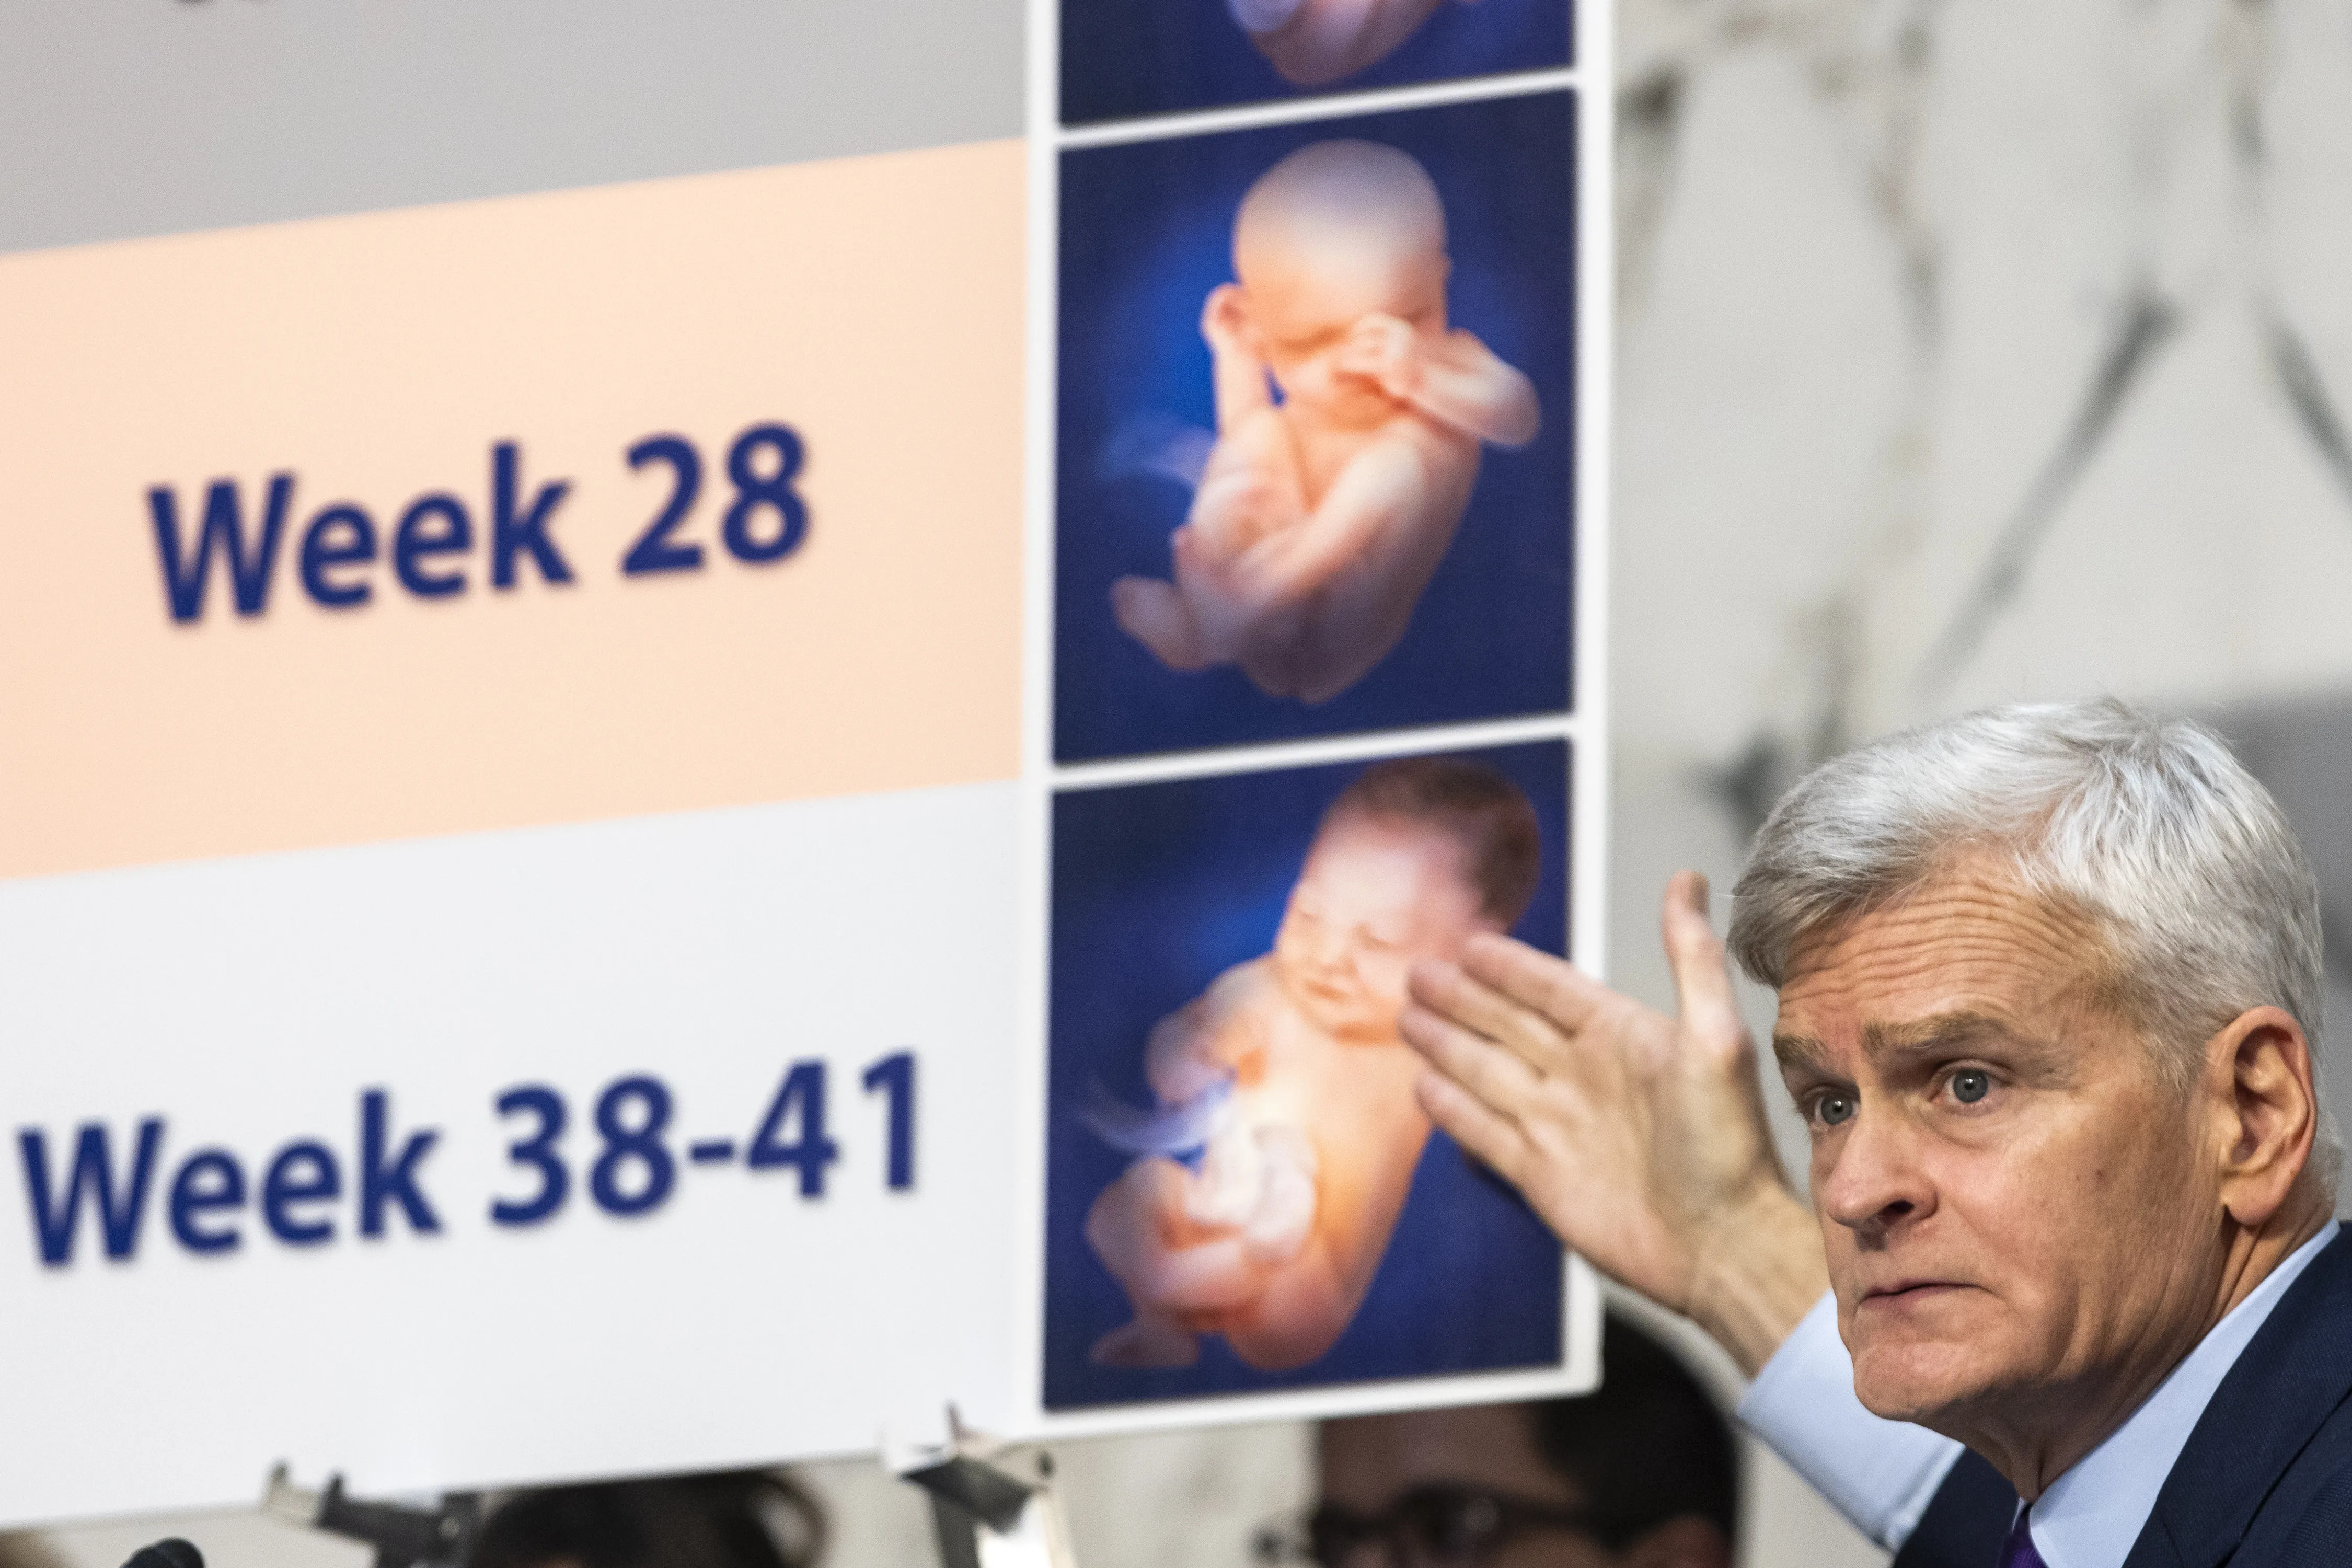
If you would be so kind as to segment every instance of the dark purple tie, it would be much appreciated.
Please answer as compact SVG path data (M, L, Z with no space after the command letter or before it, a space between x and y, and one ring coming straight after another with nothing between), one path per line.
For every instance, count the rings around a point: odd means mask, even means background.
M2047 1568L2032 1538L2028 1511L2021 1509L2002 1549L1997 1568Z

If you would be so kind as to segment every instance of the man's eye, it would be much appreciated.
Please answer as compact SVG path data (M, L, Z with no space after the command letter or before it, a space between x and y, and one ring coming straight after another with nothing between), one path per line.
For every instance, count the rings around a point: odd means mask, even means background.
M1817 1119L1825 1125L1835 1126L1852 1118L1857 1108L1855 1097L1844 1093L1832 1092L1821 1095L1814 1102L1814 1112Z
M1954 1074L1950 1081L1951 1091L1955 1099L1964 1104L1974 1104L1982 1100L1990 1091L1990 1084L1989 1074L1979 1069L1963 1069Z

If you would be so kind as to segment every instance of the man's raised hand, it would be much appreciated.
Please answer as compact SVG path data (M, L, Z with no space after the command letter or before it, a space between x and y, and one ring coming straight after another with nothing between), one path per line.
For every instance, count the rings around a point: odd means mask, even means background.
M1418 1086L1423 1106L1441 1127L1514 1184L1564 1241L1613 1278L1702 1323L1752 1374L1826 1288L1819 1232L1780 1175L1757 1090L1753 1044L1738 1013L1722 945L1708 923L1705 879L1685 871L1669 882L1661 922L1681 1015L1673 1019L1603 986L1560 960L1500 936L1475 938L1458 964L1417 965L1402 1033L1433 1066Z

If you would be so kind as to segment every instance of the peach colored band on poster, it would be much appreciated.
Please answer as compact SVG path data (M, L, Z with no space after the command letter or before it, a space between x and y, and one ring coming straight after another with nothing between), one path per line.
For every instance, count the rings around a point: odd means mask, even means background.
M1018 771L1024 169L1018 142L998 142L0 257L0 876L16 876L993 779ZM300 530L329 502L359 503L385 546L411 500L446 490L472 514L474 549L432 562L464 574L463 592L420 598L379 558L363 606L324 609L299 584ZM275 473L295 477L267 611L236 616L217 562L200 621L169 615L148 490L168 484L192 543L212 479L239 479L248 532ZM779 562L741 564L720 543L730 443L763 422L788 424L805 444L806 542ZM520 500L569 479L549 531L575 580L550 586L526 552L507 591L488 584L493 444L517 443ZM630 468L623 453L650 435L682 436L701 452L701 495L676 538L702 546L701 570L625 577L619 562L672 491L668 464Z

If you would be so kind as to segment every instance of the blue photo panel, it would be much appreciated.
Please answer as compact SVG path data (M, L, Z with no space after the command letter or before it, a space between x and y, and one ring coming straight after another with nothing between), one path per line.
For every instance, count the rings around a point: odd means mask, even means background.
M1574 430L1574 100L1549 93L1071 153L1063 156L1057 437L1055 751L1062 763L1567 710L1570 700Z
M1563 1353L1561 1249L1514 1191L1422 1118L1412 1091L1420 1062L1396 1034L1395 1011L1412 963L1456 954L1468 931L1502 930L1547 952L1566 951L1568 748L1554 742L1064 793L1054 811L1044 1400L1054 1410L1375 1380L1558 1366Z
M1069 125L1231 105L1564 67L1571 63L1572 23L1570 0L1063 0L1061 115Z

